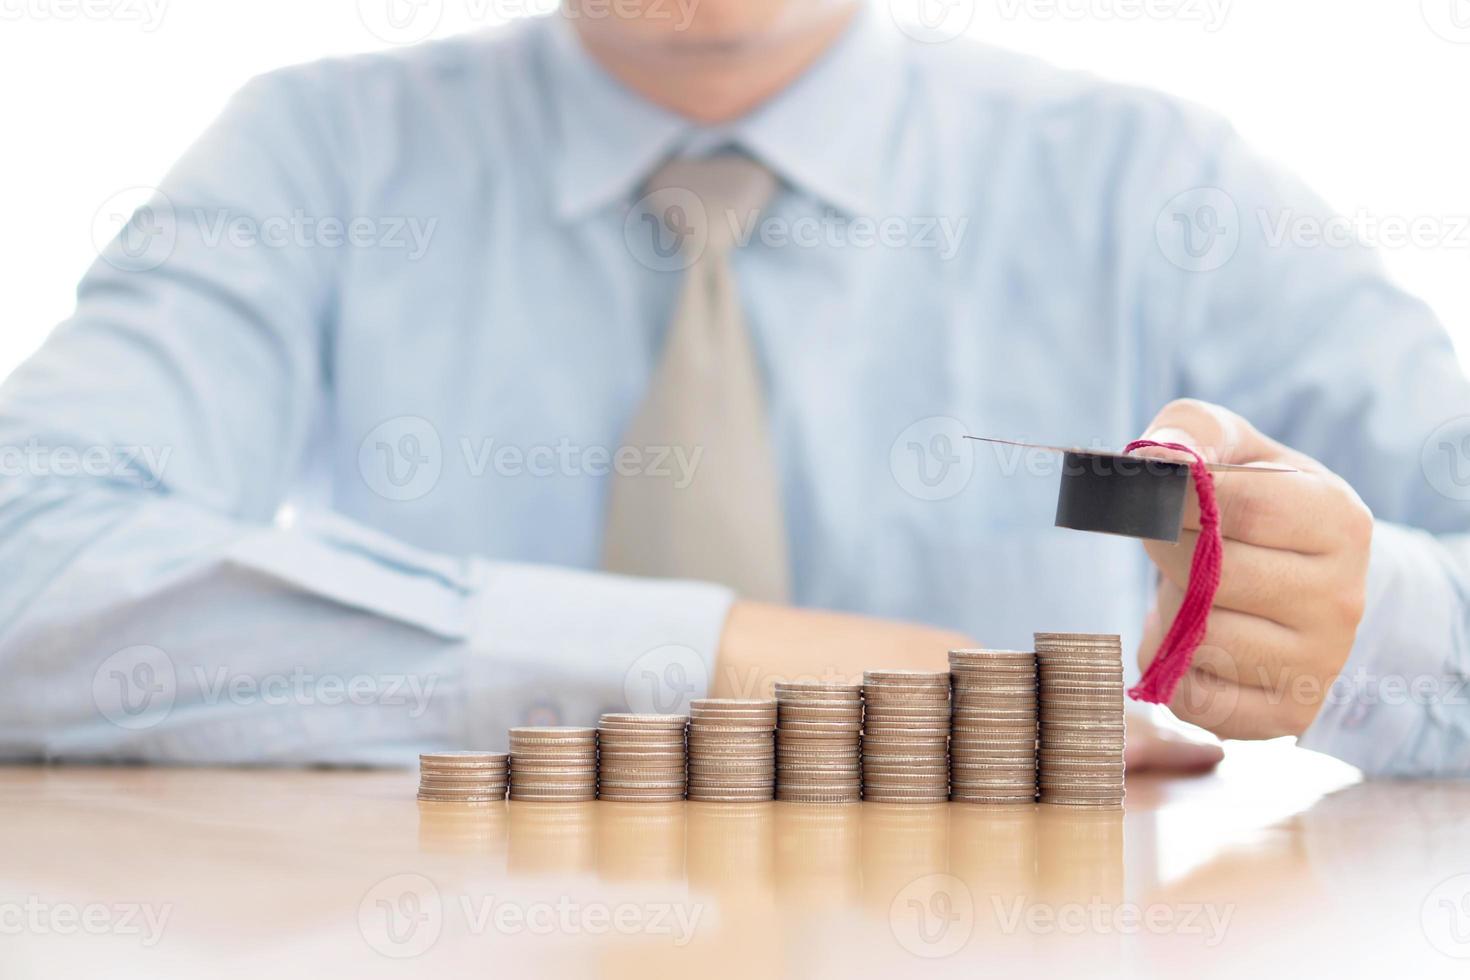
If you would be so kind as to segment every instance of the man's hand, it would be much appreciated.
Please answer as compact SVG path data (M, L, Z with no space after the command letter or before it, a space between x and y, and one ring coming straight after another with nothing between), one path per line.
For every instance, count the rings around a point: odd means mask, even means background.
M978 645L964 634L919 625L848 614L741 601L733 606L724 629L711 688L712 697L769 698L776 681L800 681L826 683L861 683L863 670L894 669L948 671L948 650Z
M1301 734L1312 723L1327 691L1349 656L1363 610L1374 517L1350 486L1319 463L1264 436L1243 419L1217 406L1187 399L1169 404L1153 421L1147 439L1193 446L1210 462L1275 464L1295 468L1296 474L1215 473L1224 542L1223 573L1204 641L1170 705L1175 714L1224 738L1266 738ZM1139 655L1141 667L1151 662L1182 603L1199 530L1197 502L1191 494L1180 543L1147 542L1148 553L1161 573L1156 605L1147 622ZM1178 459L1177 453L1148 449L1147 454Z
M860 683L864 669L948 670L948 650L980 645L966 635L919 625L862 616L738 601L726 621L710 696L752 698L772 696L772 685L779 680L830 683ZM1154 771L1174 774L1204 772L1214 767L1221 757L1220 748L1163 730L1143 714L1130 712L1126 760L1130 772Z

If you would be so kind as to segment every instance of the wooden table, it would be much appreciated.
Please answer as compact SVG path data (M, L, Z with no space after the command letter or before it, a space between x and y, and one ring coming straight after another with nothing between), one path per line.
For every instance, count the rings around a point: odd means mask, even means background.
M1281 745L1237 746L1218 775L1194 780L1133 779L1125 812L1081 812L1055 807L556 804L505 804L478 809L416 803L414 773L21 767L0 769L0 977L420 976L813 977L898 976L1470 977L1470 785L1455 782L1365 783L1340 764Z

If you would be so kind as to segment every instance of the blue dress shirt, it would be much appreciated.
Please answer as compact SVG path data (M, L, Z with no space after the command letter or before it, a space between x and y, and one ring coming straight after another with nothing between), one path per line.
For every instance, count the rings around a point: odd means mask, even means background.
M1377 773L1470 772L1470 710L1465 701L1470 601L1470 386L1431 311L1393 284L1368 249L1280 233L1332 215L1317 198L1249 153L1226 125L1181 103L969 43L921 45L864 13L823 58L780 95L729 126L701 127L643 101L604 74L557 17L413 48L286 69L252 81L180 162L80 283L76 313L0 388L0 667L0 753L8 757L398 764L420 749L501 744L508 724L591 721L598 710L702 689L732 596L716 584L618 578L596 571L610 468L677 480L696 462L661 448L618 445L655 364L680 280L637 210L641 184L667 155L736 146L770 166L783 186L734 262L765 380L800 604L932 622L1002 647L1029 644L1033 629L1121 633L1136 644L1153 577L1138 543L1051 528L1057 470L1043 458L975 447L963 432L1118 447L1180 395L1221 403L1345 476L1376 513L1369 607L1347 670L1303 742Z

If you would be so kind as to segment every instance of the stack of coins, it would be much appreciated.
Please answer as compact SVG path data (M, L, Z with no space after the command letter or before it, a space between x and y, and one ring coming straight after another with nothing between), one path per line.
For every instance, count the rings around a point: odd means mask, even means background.
M483 803L499 802L505 799L508 780L508 754L503 752L462 751L454 752L420 754L421 777L418 793L418 800L436 802Z
M688 735L689 761L688 800L709 802L741 802L773 799L775 779L775 747L776 704L775 700L698 699L692 701Z
M943 802L948 799L949 789L950 678L948 672L888 671L869 671L864 674L865 713L862 752L863 799L878 802L907 803Z
M595 800L597 795L597 730L593 728L567 727L525 727L510 729L510 800L517 801L557 802L578 802Z
M686 787L686 747L685 732L688 719L683 715L607 713L601 716L598 731L598 742L600 751L598 797L604 800L627 802L666 802L683 800Z
M1123 799L1124 696L1120 638L1115 635L1041 633L1035 634L1039 673L1039 716L1040 726L1039 781L1041 802L1077 806L1120 806Z
M778 709L777 729L776 798L784 801L814 803L847 803L861 800L861 734L863 718L862 688L857 685L829 685L778 682L774 687Z
M1033 803L1036 796L1037 675L1036 656L1031 652L975 650L956 650L949 653L953 694L950 752L951 756L951 800L973 803Z

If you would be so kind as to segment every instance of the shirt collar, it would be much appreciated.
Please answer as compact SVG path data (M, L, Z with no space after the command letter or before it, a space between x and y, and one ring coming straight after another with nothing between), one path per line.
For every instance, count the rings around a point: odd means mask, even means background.
M843 36L789 87L745 117L719 127L704 127L648 102L615 80L584 50L571 24L563 17L547 17L551 91L561 147L553 167L555 207L561 220L574 220L614 202L631 200L661 161L674 152L698 146L737 144L762 161L788 182L850 215L876 215L882 203L881 187L905 83L903 46L864 2Z

